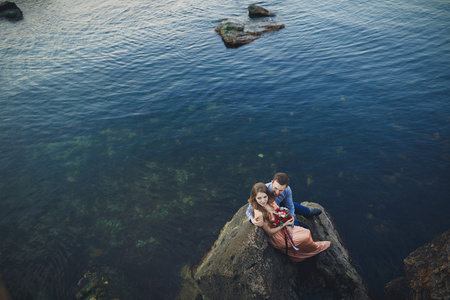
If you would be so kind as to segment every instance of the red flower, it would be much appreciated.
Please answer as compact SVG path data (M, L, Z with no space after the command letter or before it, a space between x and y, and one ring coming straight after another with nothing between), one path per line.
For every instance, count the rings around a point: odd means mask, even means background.
M275 220L270 223L271 227L274 228L281 226L285 225L283 224L285 223L293 217L289 214L289 213L288 209L284 207L280 208L277 208L273 213Z

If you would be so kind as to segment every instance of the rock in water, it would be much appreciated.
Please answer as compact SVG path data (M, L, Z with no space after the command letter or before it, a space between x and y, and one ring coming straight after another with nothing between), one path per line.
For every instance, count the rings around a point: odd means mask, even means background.
M314 240L330 240L332 244L330 248L316 256L294 265L282 252L277 250L269 244L265 232L249 222L245 214L247 204L238 211L230 222L226 223L211 250L206 255L194 272L194 276L204 299L336 299L364 300L370 299L368 292L361 278L352 265L347 251L342 244L340 238L333 225L330 217L319 204L305 202L301 204L314 208L319 208L323 210L322 214L305 221L311 228Z
M0 17L3 17L12 20L19 20L23 18L23 14L21 10L19 8L14 2L6 1L1 3L0 4Z
M257 37L252 35L247 34L243 31L245 26L243 23L239 23L232 21L227 20L218 25L215 30L221 37L227 48L236 48L257 39Z
M227 48L236 48L256 40L260 35L285 28L285 24L278 24L269 20L263 19L263 21L259 20L247 20L242 22L230 20L225 20L214 29L222 38ZM272 16L276 16L270 13L265 9L256 5L250 5L248 8L250 18L258 18Z
M401 300L404 299L413 299L417 300L438 299L446 300L450 299L450 264L449 260L450 254L450 230L431 242L419 248L410 254L404 261L405 276L393 280L386 285L385 291L389 299Z
M236 48L251 42L257 39L262 34L274 31L279 30L285 27L284 24L276 24L272 22L246 23L240 23L235 21L225 20L214 29L222 38L227 48Z
M255 18L268 17L275 16L275 14L270 13L270 12L262 7L258 6L253 4L253 5L248 6L249 16L251 18Z

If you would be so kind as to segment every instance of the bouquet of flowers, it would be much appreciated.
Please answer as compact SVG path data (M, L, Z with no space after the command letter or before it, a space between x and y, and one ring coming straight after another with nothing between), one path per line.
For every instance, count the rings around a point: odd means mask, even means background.
M279 227L284 225L284 223L285 223L292 218L292 217L289 212L289 210L285 207L280 207L282 208L277 208L273 213L275 220L272 222L271 220L270 226L273 228Z
M275 219L269 223L272 228L276 228L282 226L289 220L293 218L291 214L290 216L289 210L285 207L280 207L282 208L277 208L273 213ZM290 233L287 229L286 227L283 229L285 233L285 237L291 244L294 250L298 251L300 249L295 246L293 239ZM287 252L287 240L286 242L286 254Z

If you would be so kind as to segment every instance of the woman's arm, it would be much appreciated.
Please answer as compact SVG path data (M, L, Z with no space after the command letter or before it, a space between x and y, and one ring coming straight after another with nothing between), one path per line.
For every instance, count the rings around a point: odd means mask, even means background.
M262 227L263 223L263 220L261 216L259 219L255 216L254 217L253 208L250 203L246 211L246 214L252 224L256 225L254 226Z
M291 225L293 224L294 220L292 217L290 220L289 220L281 226L274 228L272 228L267 220L264 220L264 223L262 227L268 236L271 236L275 234L286 226ZM254 214L256 219L263 219L263 215L260 211L256 210L255 209Z

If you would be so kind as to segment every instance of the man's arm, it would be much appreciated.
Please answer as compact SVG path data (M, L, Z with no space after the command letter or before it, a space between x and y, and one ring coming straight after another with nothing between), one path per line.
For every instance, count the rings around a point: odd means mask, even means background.
M283 193L285 193L285 197L284 204L288 209L291 215L295 218L295 209L293 201L292 192L292 191L289 186L288 186Z
M249 220L253 219L254 217L253 212L253 208L251 204L249 204L247 210L246 209L246 214Z

